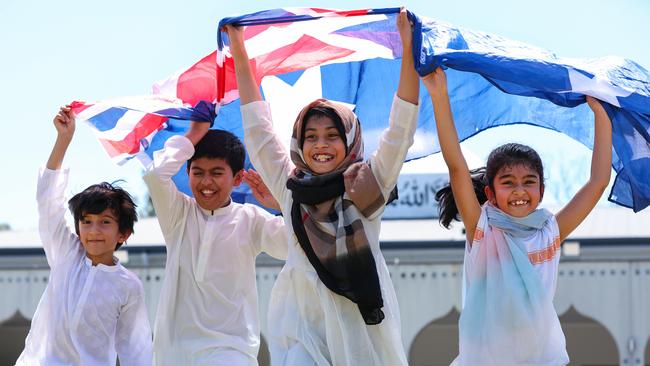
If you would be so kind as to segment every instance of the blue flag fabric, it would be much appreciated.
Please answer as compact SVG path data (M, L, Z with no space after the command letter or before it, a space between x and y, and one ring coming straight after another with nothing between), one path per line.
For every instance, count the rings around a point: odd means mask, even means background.
M462 140L488 128L505 124L524 123L551 129L567 135L592 149L593 144L593 116L586 104L585 95L591 95L605 102L605 108L612 121L614 150L613 168L618 173L608 200L638 212L650 204L650 76L647 70L632 61L616 57L609 57L586 60L561 58L545 50L496 36L462 29L424 18L415 17L414 50L419 75L426 75L440 65L454 70L450 76L450 91L455 120Z
M617 174L609 200L638 212L650 204L650 73L639 65L623 58L575 59L561 58L546 50L500 37L456 27L409 13L414 29L413 49L418 73L425 76L439 66L447 68L448 87L459 139L464 140L492 127L514 124L529 124L560 132L591 148L593 141L593 115L586 104L585 94L602 100L613 124L613 167ZM395 20L398 8L343 11L313 8L287 8L263 11L220 20L219 29L226 24L246 25L245 37L246 45L265 98L271 104L276 132L285 137L287 146L293 120L302 106L320 97L349 104L361 119L366 153L375 151L381 132L386 128L392 98L397 88L402 48ZM224 33L219 33L219 50L205 57L186 70L154 85L154 93L178 99L191 108L199 100L221 103L213 128L229 130L244 139L233 67ZM420 113L414 144L406 159L414 159L438 152L439 148L432 107L426 91L422 86ZM161 147L169 136L185 132L189 124L177 112L155 134L146 129L147 137L139 150L150 156ZM175 178L180 189L189 193L186 174L182 170ZM234 193L238 201L248 201L250 196L246 186ZM139 149L129 146L128 154Z

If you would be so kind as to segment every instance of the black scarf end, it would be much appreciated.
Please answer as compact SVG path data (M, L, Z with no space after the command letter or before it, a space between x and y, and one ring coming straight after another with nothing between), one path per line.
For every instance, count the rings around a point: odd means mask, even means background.
M365 307L359 306L359 309L362 316L366 325L375 325L380 324L385 317L384 312L379 308L369 307Z

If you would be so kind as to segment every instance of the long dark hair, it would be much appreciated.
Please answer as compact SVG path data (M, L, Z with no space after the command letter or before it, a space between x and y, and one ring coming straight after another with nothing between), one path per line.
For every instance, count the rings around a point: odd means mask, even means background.
M473 185L478 201L481 205L487 201L487 197L485 193L485 187L489 186L493 189L494 179L496 175L503 167L523 165L537 172L541 181L541 186L543 189L544 183L543 165L539 155L535 150L528 146L516 143L509 143L500 146L495 149L489 154L486 167L482 167L470 171ZM438 191L435 198L439 205L439 222L448 229L452 220L460 221L459 212L454 199L450 183Z

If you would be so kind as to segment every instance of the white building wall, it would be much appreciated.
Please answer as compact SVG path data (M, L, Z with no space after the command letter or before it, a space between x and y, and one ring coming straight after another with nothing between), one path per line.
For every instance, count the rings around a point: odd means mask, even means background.
M644 359L645 348L650 337L650 261L629 261L613 262L561 262L555 305L559 314L563 314L572 306L581 314L594 319L605 327L615 340L620 355L620 365L643 365L650 362ZM389 267L399 301L403 328L402 336L407 354L415 338L426 325L450 312L453 308L460 309L461 289L461 267L459 263L400 264L398 260L393 260ZM27 318L31 318L46 284L49 270L43 269L0 270L0 322L10 317L17 311ZM164 271L161 267L147 268L131 268L143 281L146 294L150 320L152 324L162 283ZM266 310L273 284L281 267L277 265L264 265L257 268L260 316L264 336L266 332Z

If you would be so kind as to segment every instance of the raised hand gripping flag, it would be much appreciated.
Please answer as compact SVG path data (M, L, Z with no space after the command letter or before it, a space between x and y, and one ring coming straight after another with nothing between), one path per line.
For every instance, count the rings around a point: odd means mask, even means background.
M525 123L559 131L590 147L593 140L593 117L585 102L584 95L590 95L607 102L605 106L614 124L614 168L618 173L610 197L611 201L638 211L650 205L650 77L647 71L631 61L613 57L592 60L562 59L545 50L503 38L458 28L408 13L414 25L414 53L417 71L424 76L440 65L447 67L450 96L459 137L463 140L491 127L517 123ZM394 21L399 8L345 11L313 8L290 8L269 10L222 20L219 25L233 24L245 26L246 45L256 77L261 82L262 92L271 105L276 131L288 142L292 124L299 109L315 98L322 97L350 104L362 122L367 153L374 151L381 132L386 127L391 99L397 87L401 55L401 43ZM222 104L214 127L230 130L243 139L235 77L225 33L219 33L217 50L186 69L154 85L154 93L180 102L188 112L169 115L156 111L160 116L173 118L163 123L161 129L152 136L146 134L138 151L151 155L169 135L184 132L192 109L187 109L202 100ZM409 152L408 159L418 158L439 151L432 107L424 89L415 143ZM136 149L120 152L129 157Z

